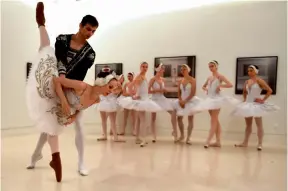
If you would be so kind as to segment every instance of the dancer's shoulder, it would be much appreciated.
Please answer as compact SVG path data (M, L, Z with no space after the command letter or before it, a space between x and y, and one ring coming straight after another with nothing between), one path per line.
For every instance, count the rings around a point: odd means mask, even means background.
M57 36L56 39L58 41L67 41L69 38L70 40L73 34L61 34Z

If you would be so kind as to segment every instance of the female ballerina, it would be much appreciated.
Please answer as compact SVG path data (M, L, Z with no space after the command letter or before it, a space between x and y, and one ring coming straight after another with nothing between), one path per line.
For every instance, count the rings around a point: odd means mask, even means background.
M131 97L123 98L120 102L120 106L127 109L132 109L136 111L137 112L136 123L136 144L140 144L141 147L144 147L147 143L146 138L147 134L147 130L148 130L145 122L145 118L146 112L155 112L160 111L163 109L161 107L149 98L148 89L148 83L146 78L146 74L148 69L148 63L146 62L142 62L140 66L140 73L135 79L135 80L128 86L136 88L135 89L136 94L131 98ZM140 134L142 134L142 141L140 138ZM142 131L142 133L139 132L140 128Z
M152 94L152 100L158 104L163 110L168 112L171 116L171 121L173 129L174 142L177 142L177 121L176 112L172 101L168 100L163 94L165 91L165 86L164 81L162 77L165 70L165 66L161 63L156 67L155 71L157 72L155 76L150 80L149 85L149 94ZM153 138L152 142L156 142L156 129L155 125L156 119L156 112L152 112L151 115L151 126L153 137Z
M62 181L62 168L60 155L58 138L65 126L74 122L79 111L87 108L93 104L99 102L99 95L119 88L119 83L112 77L108 75L105 79L105 83L95 83L98 85L91 86L81 81L67 79L58 77L57 60L53 49L50 45L50 41L45 27L44 4L39 2L36 9L36 20L38 25L40 36L40 46L38 56L32 67L27 81L26 92L26 97L28 112L31 118L40 131L47 134L52 156L52 160L49 165L54 169L57 182ZM65 88L64 93L62 88Z
M254 118L256 123L257 129L258 143L257 150L262 151L262 142L264 133L263 129L262 120L262 116L270 113L279 110L279 107L272 104L265 102L270 96L272 94L272 90L266 82L262 79L257 76L259 71L258 67L254 65L250 65L248 68L248 72L249 78L244 84L243 93L243 97L244 99L242 103L238 105L232 113L231 115L244 117L246 123L245 138L241 144L235 144L235 147L248 147L249 138L252 132L252 123ZM267 92L265 96L261 99L261 94L262 90L266 90Z
M184 129L183 118L184 116L188 116L188 132L186 140L186 144L191 144L190 139L192 133L193 125L193 117L196 112L195 109L200 102L199 98L195 96L196 90L196 80L189 74L191 70L189 66L185 64L183 64L181 68L181 72L183 76L183 79L179 82L178 87L178 100L177 100L175 105L176 109L177 119L180 132L180 137L178 140L179 142L184 140Z
M209 96L204 100L200 102L199 106L200 110L208 110L210 115L211 119L210 121L211 125L208 137L204 146L204 148L208 148L209 146L214 147L221 147L221 126L218 117L220 112L220 108L225 104L231 102L233 98L231 98L224 96L220 94L221 88L232 88L233 86L231 82L226 79L226 77L218 73L218 65L219 65L217 61L214 60L208 63L209 68L212 73L212 76L208 77L208 78L202 88L207 94ZM210 143L215 134L216 136L216 142L211 144Z
M106 141L107 139L107 120L109 117L112 132L114 137L114 142L125 142L122 140L118 139L118 137L116 125L116 119L118 107L117 100L118 95L122 92L122 86L121 89L116 92L117 91L112 92L107 95L101 96L101 100L99 104L97 106L101 116L103 135L103 137L96 139L99 141ZM111 68L103 67L101 71L97 76L98 77L103 78L105 75L110 74L115 74L113 75L116 79L115 72L110 69Z
M131 87L130 85L132 82L134 78L134 74L133 72L129 72L127 76L128 82L124 85L122 95L119 97L118 102L119 103L122 101L120 100L126 97L131 97L133 96L135 92L134 87ZM124 114L122 130L120 134L121 135L125 135L128 118L130 112L131 112L132 128L132 133L135 137L136 134L135 129L135 125L136 121L135 114L136 114L134 110L124 108Z

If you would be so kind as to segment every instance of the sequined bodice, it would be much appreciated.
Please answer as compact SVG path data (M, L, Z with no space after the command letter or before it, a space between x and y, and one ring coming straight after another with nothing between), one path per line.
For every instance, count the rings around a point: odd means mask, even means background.
M136 95L141 97L140 98L140 99L144 99L148 98L148 83L146 79L144 80L143 80L139 87L138 87Z
M246 85L246 89L248 93L246 98L246 102L254 102L256 98L260 98L262 89L260 88L259 84L255 82L256 83L252 84L249 88L248 84Z
M218 86L220 85L220 80L217 78L213 80L209 80L208 85L208 96L215 96L221 94L218 92L217 94L217 90L216 92Z
M71 108L78 110L84 109L83 108L83 107L80 102L80 96L76 95L76 92L74 90L70 89L66 89L64 92L64 93L69 104Z
M181 82L180 86L181 94L181 99L184 100L190 95L192 87L191 83L189 83L185 85L184 86Z
M154 82L152 86L152 89L155 90L160 90L161 88L161 84L163 89L164 88L165 88L164 82L161 82L162 84L158 83L160 82L155 81ZM160 92L152 94L152 99L156 99L163 98L164 94L163 96L163 93L158 93Z

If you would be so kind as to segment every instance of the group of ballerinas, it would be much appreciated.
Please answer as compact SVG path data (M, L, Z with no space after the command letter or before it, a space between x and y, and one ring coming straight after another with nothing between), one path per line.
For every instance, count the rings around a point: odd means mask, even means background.
M50 46L50 40L45 26L44 3L38 2L36 9L36 21L38 25L40 37L40 44L38 56L33 64L27 81L26 90L26 98L29 115L41 133L45 135L44 142L48 142L51 151L52 159L49 164L54 171L57 182L61 182L62 178L62 165L59 146L59 137L63 131L66 125L74 123L80 113L92 105L96 104L101 113L104 135L100 140L107 140L107 118L109 117L112 127L111 129L114 136L114 141L119 142L124 142L118 138L116 127L116 113L120 106L127 117L129 110L135 117L133 125L136 138L136 143L144 147L147 143L146 138L148 130L145 121L145 116L146 112L152 112L152 121L151 123L154 143L156 140L156 131L155 127L156 113L162 111L170 112L173 129L174 142L179 142L185 140L184 132L183 117L188 115L188 134L186 138L186 143L191 145L190 138L193 127L193 115L204 110L209 110L211 117L211 129L204 148L211 146L221 147L221 142L220 138L221 132L221 127L218 118L221 107L228 102L233 103L237 102L232 98L221 95L221 89L232 87L231 83L222 75L217 72L218 64L215 60L209 63L209 67L212 73L203 86L203 90L207 91L208 99L200 99L195 96L196 88L196 81L189 73L191 69L186 65L182 65L181 70L183 77L179 82L178 87L178 92L179 96L177 101L172 101L164 97L165 85L162 76L166 68L161 63L156 69L157 74L148 83L146 77L148 66L146 62L140 63L140 74L134 77L133 73L128 74L129 83L125 84L123 89L121 83L123 83L123 76L117 77L111 69L106 67L98 74L94 85L92 86L82 81L59 76L58 65L55 49ZM248 69L248 74L250 79L245 82L243 91L244 101L236 106L233 115L245 117L246 125L246 129L245 138L242 144L235 145L241 147L246 147L252 130L252 120L255 119L258 130L258 150L262 150L263 129L261 116L280 109L276 106L266 102L272 91L265 81L258 77L258 67L251 65ZM96 31L97 26L93 25L86 26L81 23L78 35L85 36L83 31ZM36 162L42 158L42 153L36 152L35 157L28 169L33 169ZM83 153L81 151L79 163L79 173L84 176L82 165L82 161ZM216 143L210 144L211 140L216 133ZM267 93L262 99L261 94L263 88ZM178 138L177 123L177 119L180 132L180 136ZM125 127L123 130L121 134L125 133ZM148 96L152 93L152 99ZM124 128L128 121L124 122ZM65 56L64 52L61 56Z
M186 144L191 144L190 139L194 125L193 123L194 115L202 111L208 111L210 116L210 131L203 148L216 147L221 147L221 125L219 121L219 114L222 107L228 104L235 107L232 113L233 116L237 116L244 117L246 123L245 138L241 144L235 144L235 147L247 147L250 135L252 132L252 121L254 117L257 127L258 144L257 149L262 150L263 131L262 116L278 110L277 106L266 102L272 91L265 81L257 76L259 70L257 66L251 64L248 68L249 79L245 82L243 90L243 102L232 97L221 95L221 88L233 88L232 83L223 75L218 72L219 63L214 60L207 63L212 75L208 77L202 88L207 93L207 97L203 99L196 96L196 79L189 75L191 68L185 64L181 66L181 73L183 77L178 83L178 100L172 100L168 99L163 95L166 91L164 81L162 77L166 67L162 63L155 67L156 75L148 82L146 78L146 74L148 69L148 63L144 62L140 64L140 73L136 76L131 72L127 74L128 81L123 87L122 94L111 93L107 95L102 95L100 103L96 106L100 112L102 121L103 137L99 138L98 141L107 141L107 119L110 118L111 130L110 134L113 134L115 142L126 142L118 138L118 133L116 127L116 117L118 109L124 109L124 120L119 135L125 135L126 126L129 112L131 112L132 122L132 131L134 136L136 136L136 144L140 144L141 147L147 145L147 139L148 127L145 120L145 116L146 112L151 113L151 128L153 137L152 142L156 142L156 129L155 124L157 112L164 111L170 113L173 131L174 143L185 141L183 117L188 116L188 129L186 139ZM114 73L109 67L104 67L102 72L105 71L109 73ZM125 76L121 75L117 79L123 84ZM261 90L267 90L266 94L262 99L261 94ZM180 136L178 136L177 123L180 131ZM211 142L215 135L216 140L213 144ZM151 98L148 94L152 94Z

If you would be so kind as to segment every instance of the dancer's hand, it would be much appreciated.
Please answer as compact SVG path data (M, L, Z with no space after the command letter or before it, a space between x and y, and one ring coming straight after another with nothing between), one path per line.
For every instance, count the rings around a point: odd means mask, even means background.
M140 99L140 96L137 96L136 95L132 96L133 101L134 100L136 100Z
M202 88L203 91L207 92L208 90L204 85Z
M66 100L65 102L63 102L61 103L62 109L63 114L66 116L70 116L71 114L70 106Z
M59 77L64 78L66 77L65 74L60 74Z
M74 122L76 119L77 114L74 114L70 116L67 118L67 121L64 125L66 126L71 124L74 123Z
M181 100L180 99L179 104L181 108L185 108L185 103L186 105L185 101Z
M258 103L263 104L264 102L264 100L260 98L256 98L254 101Z
M221 90L219 85L216 89L216 91L218 94Z

